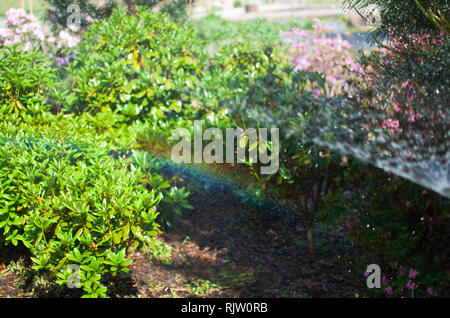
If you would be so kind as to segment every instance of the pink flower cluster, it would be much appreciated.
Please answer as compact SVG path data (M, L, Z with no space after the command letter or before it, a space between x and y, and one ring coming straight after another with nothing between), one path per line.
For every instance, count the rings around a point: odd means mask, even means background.
M404 276L406 273L404 266L400 266L397 278L392 277L390 282L387 276L383 275L381 279L381 283L387 295L392 296L396 290L396 292L408 291L412 292L416 289L420 286L413 281L417 276L419 274L417 270L410 268L408 275ZM430 287L426 288L426 294L430 296L436 296L437 292ZM366 278L371 274L367 271L363 273ZM410 295L414 295L413 293Z
M44 41L46 37L42 26L33 14L28 14L22 9L17 9L11 8L6 13L6 19L5 23L6 27L0 28L0 41L6 45L12 45L23 42L25 50L29 50L33 47L35 40L40 43Z
M395 129L399 127L399 121L397 120L388 119L384 120L381 127L385 129L390 128L392 132L395 132Z
M289 37L285 41L290 43L291 62L295 65L294 70L303 70L311 72L319 72L325 75L328 83L328 92L331 97L345 92L349 92L350 90L347 80L353 77L355 72L360 74L364 71L360 64L354 60L351 53L352 45L339 35L333 36L330 35L331 29L327 28L319 19L314 19L313 31L311 32L295 28L285 33Z
M409 74L403 71L400 74L401 66L408 64L419 66L425 64L425 57L435 50L439 49L442 44L448 39L442 31L435 34L429 34L424 32L404 35L400 35L390 32L390 39L383 48L376 48L375 53L382 58L379 67L392 72L397 72L400 79L406 75L410 76L410 78L404 79L396 86L392 85L389 88L389 94L384 102L380 103L380 108L385 109L387 113L392 119L385 120L382 126L392 132L399 130L406 131L430 126L426 123L433 122L445 122L447 115L441 112L428 113L429 105L425 104L434 96L439 96L440 90L426 92L423 87L419 86L414 78L414 74ZM383 91L383 83L379 73L365 72L372 77L370 81L376 85L381 85L380 91ZM429 133L425 130L420 133L426 140ZM415 51L415 55L409 54ZM422 96L428 96L424 99Z
M24 10L11 8L6 13L5 27L0 28L0 45L13 45L19 43L23 44L23 50L30 50L34 48L40 48L47 52L53 49L73 48L79 43L80 37L76 34L77 30L70 28L69 29L60 31L57 36L52 33L49 27L39 22L37 18L33 14L29 14Z

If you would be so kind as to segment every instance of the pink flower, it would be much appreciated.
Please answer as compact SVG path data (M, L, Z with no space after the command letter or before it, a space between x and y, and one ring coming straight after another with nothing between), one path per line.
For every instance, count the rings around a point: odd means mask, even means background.
M310 35L310 33L306 30L301 30L298 34L299 36L304 37L309 37Z
M297 28L293 28L289 31L286 31L285 34L288 35L296 35L299 31L299 29Z
M409 274L409 276L408 277L412 279L413 279L417 276L418 272L411 268Z
M386 291L388 295L392 295L393 291L392 286L389 286L385 288Z
M388 128L386 127L394 128L398 128L399 126L399 122L398 120L394 120L388 119L389 120L385 120L382 125L383 128Z
M409 289L413 289L415 287L415 283L413 281L409 280L405 286L405 287Z
M436 292L432 290L434 289L431 288L427 288L427 290L428 294L432 296L436 296Z
M79 41L79 36L71 33L77 28L73 28L69 35L65 36L65 32L57 39L51 32L48 25L41 24L33 14L28 14L22 9L9 9L6 13L6 18L4 22L4 27L0 28L0 42L2 42L6 45L11 45L22 42L24 51L39 47L46 51L56 43L60 47L73 47L77 45Z
M405 201L405 206L408 207L412 204L411 203L410 201Z
M311 32L294 28L290 31L286 32L286 35L293 35L294 37L284 40L290 44L291 59L295 71L301 70L311 72L318 72L323 73L329 85L326 93L331 97L347 93L351 94L353 89L352 85L348 85L347 80L351 79L363 72L362 66L354 60L351 50L352 46L349 42L344 40L339 36L332 37L327 34L330 30L318 19L314 19L313 31ZM313 93L316 98L323 94L316 92L316 87L313 86L307 89Z
M385 275L383 275L382 280L382 284L387 285L388 284L388 280Z

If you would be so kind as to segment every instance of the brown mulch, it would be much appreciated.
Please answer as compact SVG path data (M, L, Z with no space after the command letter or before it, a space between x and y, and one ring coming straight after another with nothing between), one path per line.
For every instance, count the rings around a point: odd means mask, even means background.
M305 238L305 234L281 220L266 222L258 215L258 211L253 211L226 195L196 190L192 196L195 209L186 213L169 229L158 238L173 247L171 264L163 264L156 262L149 262L149 255L140 252L133 255L134 262L131 266L131 272L139 297L187 297L191 296L202 297L349 297L355 289L355 283L338 262L338 256L342 250L333 239L332 235L322 234L322 245L326 246L317 250L315 258L311 256L304 245L295 243L300 238ZM203 294L194 294L189 286L198 281L208 281L216 284L217 288L211 287Z
M27 277L8 265L13 264L20 264L24 268L30 265L29 258L30 256L27 249L23 246L13 247L9 246L7 247L0 247L0 298L5 298L9 297L13 298L24 297L30 297L31 295L30 291L23 287L29 283Z

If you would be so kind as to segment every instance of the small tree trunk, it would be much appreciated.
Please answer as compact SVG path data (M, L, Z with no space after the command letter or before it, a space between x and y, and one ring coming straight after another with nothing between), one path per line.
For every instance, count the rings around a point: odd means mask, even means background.
M316 255L315 254L314 240L313 235L313 228L311 227L310 226L307 230L308 248L309 251L312 256Z
M303 226L307 227L306 228L306 231L308 243L308 249L312 257L315 255L314 241L313 234L313 228L314 222L313 217L312 215L310 220L304 215L306 212L308 208L306 203L302 200L302 198L298 195L295 201L296 207L299 214L300 215L303 222Z

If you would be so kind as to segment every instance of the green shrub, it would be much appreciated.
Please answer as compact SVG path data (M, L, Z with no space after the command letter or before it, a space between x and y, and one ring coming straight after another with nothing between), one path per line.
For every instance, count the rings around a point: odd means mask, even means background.
M380 12L379 26L374 32L385 35L398 32L403 33L414 33L420 30L429 29L434 29L449 32L450 11L447 0L407 0L403 1L391 0L344 0L344 5L349 9L356 9L363 11L370 12L372 6L376 6Z
M162 1L161 0L162 4L160 7L160 11L164 13L167 13L172 19L178 23L185 23L188 17L187 12L187 7L189 3L189 0L172 0L170 1ZM144 4L147 1L143 0ZM191 1L192 4L195 1Z
M152 264L154 261L159 262L160 262L165 265L171 265L172 263L172 253L175 249L170 245L160 240L155 240L155 243L149 251L148 250L149 256L149 260Z
M44 104L48 93L54 86L55 70L50 66L52 65L49 59L34 51L25 51L20 49L18 45L11 47L2 47L0 50L0 113L11 113L18 115L25 113L29 113L33 115L41 112L45 109Z
M60 138L36 137L25 135L21 137L13 137L3 134L0 140L0 217L1 241L7 245L23 243L32 253L33 269L48 276L60 285L65 285L73 273L67 269L70 264L81 265L80 283L86 297L105 296L107 292L105 281L109 276L128 271L127 266L131 261L127 256L127 249L132 246L137 248L145 244L152 244L152 237L160 232L156 219L160 210L158 206L163 196L162 192L178 192L155 173L146 172L122 159L114 159L109 152L81 139L74 142ZM144 185L149 180L153 181L148 191ZM180 201L184 200L187 194L183 191L184 196Z
M233 7L236 8L243 6L242 5L241 1L236 1L233 3Z
M138 17L128 15L124 9L116 9L108 20L94 23L85 34L75 61L69 66L73 79L76 98L70 109L79 112L87 111L96 112L108 109L116 110L131 120L144 118L151 113L162 119L181 117L187 118L196 112L190 105L193 99L191 95L197 83L202 66L199 51L195 43L193 30L183 26L179 26L169 19L167 15L152 12L138 6Z
M229 109L236 99L236 95L241 96L247 92L249 88L254 86L255 79L264 76L270 67L278 67L284 64L285 60L277 47L271 46L252 46L243 41L239 41L233 44L220 45L210 58L207 69L204 73L201 82L201 93L198 93L198 100L208 109L213 109L217 113L222 109ZM263 91L262 87L259 88Z
M160 163L156 161L156 158L152 158L147 151L135 150L130 158L132 164L148 174L145 182L150 188L163 193L162 199L160 205L162 213L158 216L158 222L166 227L170 227L177 216L181 214L182 209L191 209L193 208L186 200L190 193L183 188L178 188L175 186L171 187L169 180L165 180L161 175L150 173L153 171L159 171L161 167Z
M309 118L315 113L317 109L328 103L334 103L335 99L326 97L324 93L325 89L325 80L323 76L317 73L298 71L294 72L291 66L279 65L271 48L267 47L264 51L267 60L263 72L255 72L246 89L242 89L235 101L229 104L229 115L237 125L245 131L247 127L279 128L279 168L277 172L271 175L260 175L259 170L260 163L245 162L261 187L276 198L292 202L308 234L310 252L314 252L312 232L314 224L319 218L318 214L326 196L332 189L334 185L334 176L340 172L340 155L331 154L325 149L315 145L304 138L303 131L309 126ZM264 144L257 142L251 145L247 141L246 145L248 149L257 147L261 150L270 149L271 155L275 155L272 143ZM321 90L322 95L316 96L311 87Z

